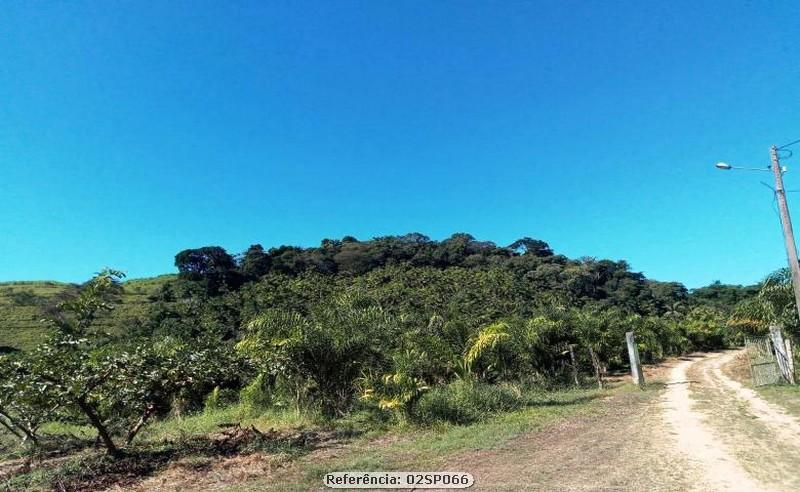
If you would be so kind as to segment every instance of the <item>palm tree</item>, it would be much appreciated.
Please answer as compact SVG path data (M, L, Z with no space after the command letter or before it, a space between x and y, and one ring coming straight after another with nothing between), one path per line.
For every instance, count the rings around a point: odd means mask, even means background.
M797 314L792 286L791 274L789 268L784 268L771 273L765 278L757 295L740 303L735 309L728 324L753 333L765 333L772 324L781 326L794 336L800 334L800 325Z

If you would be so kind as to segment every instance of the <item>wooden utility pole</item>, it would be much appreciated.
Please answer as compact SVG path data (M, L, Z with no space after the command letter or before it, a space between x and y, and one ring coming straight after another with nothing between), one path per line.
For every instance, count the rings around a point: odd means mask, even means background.
M645 383L641 365L637 346L635 341L634 332L626 332L626 340L630 363L632 377L635 384L642 388L644 387Z
M788 261L791 272L793 289L796 303L796 307L800 317L800 263L798 263L798 257L791 220L786 199L786 195L782 178L783 170L780 165L778 150L777 146L771 146L771 153L772 169L775 179L775 193L779 208L780 215Z

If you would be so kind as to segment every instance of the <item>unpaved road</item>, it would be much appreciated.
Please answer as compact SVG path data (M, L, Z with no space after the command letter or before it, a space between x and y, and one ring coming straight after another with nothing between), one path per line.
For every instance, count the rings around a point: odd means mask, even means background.
M800 491L800 422L728 376L723 369L741 352L729 351L688 357L661 366L652 375L666 382L665 389L619 394L609 399L602 413L592 418L567 420L557 427L511 441L501 449L461 456L449 463L448 469L473 472L478 490L619 491Z
M767 402L750 389L728 376L722 368L743 354L739 351L710 354L696 360L684 361L672 369L671 382L665 396L665 423L672 428L675 449L688 459L694 467L702 472L700 478L708 490L763 491L800 491L800 421L780 408Z

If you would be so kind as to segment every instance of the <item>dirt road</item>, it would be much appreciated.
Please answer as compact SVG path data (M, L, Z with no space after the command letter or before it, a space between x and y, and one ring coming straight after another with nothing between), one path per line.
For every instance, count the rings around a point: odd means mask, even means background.
M462 456L451 462L448 469L471 471L480 490L629 491L800 491L800 422L732 379L721 369L740 353L731 351L688 357L659 368L654 376L666 382L665 389L623 393L610 398L603 412L592 418L570 420L555 428L511 441L502 449Z
M769 403L725 373L722 368L733 361L741 352L729 351L682 362L672 369L671 380L664 398L664 417L666 425L671 429L673 449L683 455L701 474L698 478L708 490L765 491L800 491L800 421L779 408Z

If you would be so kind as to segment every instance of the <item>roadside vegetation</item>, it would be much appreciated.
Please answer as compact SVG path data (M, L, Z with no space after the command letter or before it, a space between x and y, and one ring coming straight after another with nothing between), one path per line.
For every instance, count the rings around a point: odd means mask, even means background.
M134 482L177 461L257 453L291 460L330 440L366 439L387 432L424 432L443 428L456 435L468 431L502 433L493 422L506 422L510 430L587 404L605 388L609 374L625 368L624 333L634 330L644 362L693 351L721 348L765 328L766 315L743 310L765 295L757 289L716 284L690 292L679 283L653 281L629 270L626 262L557 256L545 242L525 237L504 248L461 233L439 242L418 234L359 241L352 237L323 241L318 248L279 247L267 251L257 244L235 257L219 247L190 248L175 255L179 276L125 283L123 273L106 269L81 286L66 286L56 295L28 295L15 284L5 299L17 297L17 307L34 305L43 323L22 344L5 338L8 349L0 357L0 460L0 478L8 489L97 487Z
M766 335L769 326L780 326L786 336L796 344L800 341L800 324L797 317L797 310L791 280L791 272L786 268L772 273L765 278L756 294L737 304L729 321L732 333L736 334L736 342L741 343L747 335ZM731 362L725 369L729 376L753 389L766 400L783 408L791 414L800 417L800 386L783 384L754 387L747 356L743 354ZM800 366L800 351L794 350L795 367Z

